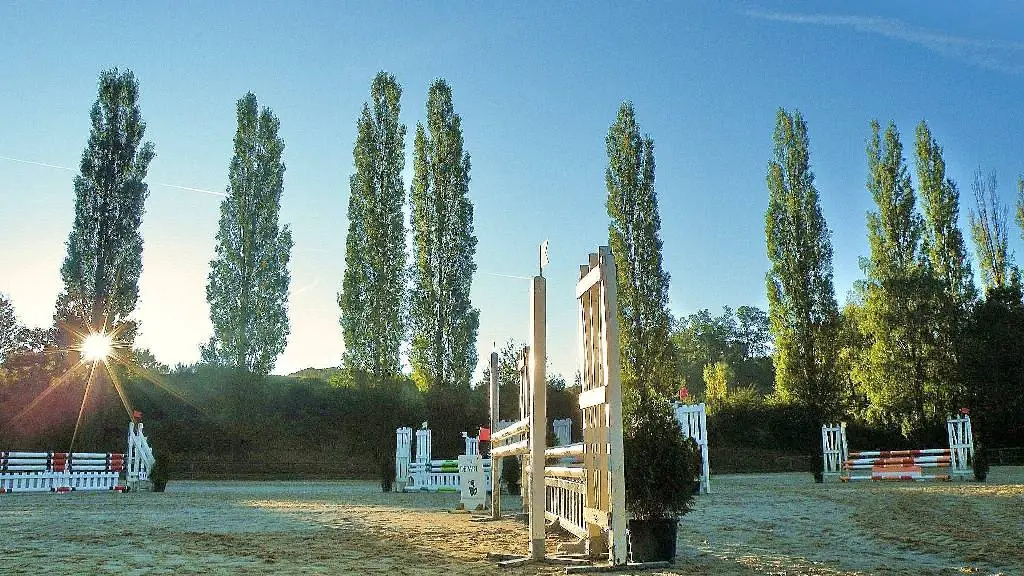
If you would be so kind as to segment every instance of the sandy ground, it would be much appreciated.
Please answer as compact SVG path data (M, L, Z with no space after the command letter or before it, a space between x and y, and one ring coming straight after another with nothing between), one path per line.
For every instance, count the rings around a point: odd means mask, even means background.
M471 523L469 515L449 513L457 501L457 495L384 494L371 482L170 482L167 493L0 494L0 574L382 574L423 576L561 574L561 566L536 565L504 570L485 558L488 551L516 553L527 550L526 526L512 519L491 523ZM950 574L1024 574L1024 468L993 467L988 483L842 484L815 485L807 474L726 475L712 477L712 494L698 497L695 510L680 521L677 559L673 568L644 574L815 574L945 575ZM571 538L554 534L548 536L549 550Z

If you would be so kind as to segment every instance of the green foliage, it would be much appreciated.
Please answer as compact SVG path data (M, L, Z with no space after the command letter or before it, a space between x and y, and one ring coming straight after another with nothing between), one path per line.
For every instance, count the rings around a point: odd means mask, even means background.
M154 455L154 464L150 474L150 480L152 484L154 492L163 492L170 477L170 456L162 453L158 453Z
M975 480L982 482L986 481L988 473L990 468L990 464L986 446L980 442L976 442L974 455L972 463L973 472Z
M1020 284L1014 281L1004 288L991 288L987 290L985 299L975 308L965 331L965 342L962 361L960 365L960 377L969 393L966 404L970 407L976 439L990 446L1019 446L1024 444L1024 343L1024 306Z
M931 327L934 343L929 352L930 367L937 391L938 409L945 414L953 411L965 398L957 373L960 358L957 351L968 315L977 297L972 271L958 222L959 195L955 183L945 176L945 167L941 148L932 136L926 124L923 120L917 127L915 144L917 173L925 225L922 241L922 251L927 258L927 270L933 281L933 293L927 295L935 312L935 321Z
M150 162L155 156L153 145L143 141L146 127L140 114L138 84L132 71L120 72L116 68L102 72L99 79L98 97L90 112L91 132L81 159L79 173L74 179L75 199L75 218L67 243L67 254L61 269L64 291L59 298L57 321L91 331L120 326L135 308L138 298L138 282L142 267L143 240L140 230L149 188L144 182ZM121 339L130 339L133 332L122 334Z
M675 419L670 402L657 396L644 396L632 415L624 432L624 465L626 506L634 518L640 520L673 518L684 515L691 510L700 464L699 449L693 440L685 437L679 424Z
M522 465L519 457L502 458L502 469L501 478L505 483L511 495L518 495L521 491L520 483L522 474Z
M868 215L868 229L871 257L862 264L868 278L859 286L863 311L857 315L863 348L853 367L853 379L867 399L865 417L878 424L899 426L906 436L918 435L943 421L964 395L957 378L958 348L968 312L975 296L961 235L956 225L958 196L954 184L945 177L941 150L924 124L919 125L916 137L917 169L926 219L915 210L915 196L906 167L898 132L891 122L882 138L877 121L872 123L873 135L868 147L869 173L868 187L878 208Z
M474 260L477 242L473 226L473 206L469 199L470 157L464 148L460 116L454 112L451 87L443 80L436 80L428 92L426 128L418 123L414 145L414 174L411 189L411 222L413 241L412 291L410 297L410 325L412 332L410 356L414 379L422 389L459 387L468 388L477 362L476 341L479 324L479 311L471 306L470 290L476 266Z
M671 398L680 385L673 361L674 352L670 337L671 318L668 311L669 274L663 270L661 226L657 197L654 189L655 167L653 140L648 136L642 137L631 102L624 102L620 106L616 120L609 129L606 139L608 166L606 170L607 210L610 219L609 242L616 263L622 385L624 396L624 411L628 414L639 408L633 403L649 395Z
M406 277L405 244L406 233L403 214L404 188L402 173L405 164L404 151L405 126L399 120L402 89L392 75L380 71L371 85L371 104L365 104L357 124L357 136L353 152L355 172L350 178L350 192L348 210L349 229L346 238L345 268L342 291L338 296L345 347L344 364L349 368L367 372L382 380L394 377L401 369L399 353L405 334L404 294Z
M942 155L942 149L933 137L926 123L922 121L917 127L915 145L917 173L925 225L922 250L927 256L932 274L936 276L942 289L940 295L943 301L943 311L959 322L976 299L976 290L973 283L973 273L958 223L959 209L959 194L956 184L945 175L945 165ZM945 335L948 343L959 326L945 327L953 333Z
M728 383L734 379L735 375L729 364L723 361L719 361L705 366L703 375L703 379L705 384L705 393L704 395L708 413L711 414L726 404L728 396Z
M7 356L15 350L21 329L17 321L13 304L6 294L0 293L0 364L3 364Z
M282 161L284 142L278 135L280 122L268 107L259 111L256 97L249 93L237 102L237 128L229 174L228 196L222 203L214 257L208 278L207 295L214 334L202 351L204 361L233 367L257 374L268 374L285 348L290 329L287 308L290 279L288 265L293 244L290 226L279 227L279 215L285 167Z
M734 312L727 305L720 316L713 316L705 309L679 319L673 326L671 336L675 355L676 371L691 393L703 395L703 371L705 366L720 361L726 361L735 371L735 384L742 386L753 386L762 394L770 392L774 388L775 372L770 354L771 340L767 315L757 307L741 306Z
M996 175L993 170L986 181L980 169L975 172L972 188L975 201L975 208L969 211L970 229L985 291L992 288L1002 289L1008 285L1012 276L1019 274L1012 263L1012 257L1008 251L1008 208L999 201Z
M768 167L767 182L769 201L765 222L767 253L772 265L766 279L771 331L775 341L776 390L779 396L806 407L818 422L822 422L839 411L838 377L836 370L838 351L834 344L838 323L838 311L832 280L832 252L829 230L822 214L810 164L807 127L799 112L789 113L780 108L774 133L774 156Z
M868 278L861 285L864 310L860 317L867 344L854 369L854 379L869 401L866 417L877 423L900 425L907 433L923 427L927 408L926 391L931 389L925 372L928 337L926 329L932 319L926 296L930 291L929 279L923 263L920 244L925 224L914 208L915 198L903 156L898 132L892 122L886 129L883 142L878 121L872 121L872 137L867 148L869 171L868 185L878 210L868 214L868 237L871 250L870 260L861 262Z

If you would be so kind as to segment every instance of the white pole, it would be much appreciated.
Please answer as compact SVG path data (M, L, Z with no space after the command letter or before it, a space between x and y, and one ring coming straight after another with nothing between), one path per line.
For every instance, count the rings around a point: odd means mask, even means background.
M498 352L492 351L490 358L490 423L492 436L498 431L498 425L500 417L499 410L499 381L498 377L499 363ZM500 519L500 483L502 467L502 459L494 457L493 453L494 445L492 442L491 447L491 515L492 519Z
M627 560L627 548L625 538L626 522L624 487L623 432L620 369L620 350L617 299L617 279L616 266L610 248L603 246L599 248L601 260L602 287L603 291L602 306L604 328L603 335L605 339L603 343L604 359L608 404L606 413L608 418L609 444L608 462L610 477L610 486L604 489L610 490L611 517L610 560L613 565L624 565Z
M546 280L541 276L535 276L532 281L530 322L531 326L530 359L530 383L532 390L532 396L530 409L531 417L529 438L531 475L529 488L530 492L529 527L531 543L531 558L535 560L543 560L545 555L545 482L546 417Z

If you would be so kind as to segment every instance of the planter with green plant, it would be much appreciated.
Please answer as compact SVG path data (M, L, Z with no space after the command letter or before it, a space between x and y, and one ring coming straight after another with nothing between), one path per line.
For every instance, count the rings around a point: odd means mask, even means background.
M520 483L522 471L520 459L517 457L502 458L502 464L501 477L505 482L509 495L520 495L521 491Z
M629 524L630 559L635 562L672 561L676 550L677 519L691 510L700 467L699 448L693 440L685 437L667 399L647 397L638 402L632 416L628 418L624 432L624 464L626 505L632 517Z
M152 487L152 491L157 492L164 492L169 476L169 460L167 456L163 454L157 454L154 460L154 464L149 476Z
M990 468L990 464L986 447L979 441L975 441L975 451L971 462L975 480L979 482L985 482Z

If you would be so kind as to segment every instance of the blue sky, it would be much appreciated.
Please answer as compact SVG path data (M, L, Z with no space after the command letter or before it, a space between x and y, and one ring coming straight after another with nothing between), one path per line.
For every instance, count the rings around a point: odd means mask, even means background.
M482 362L493 341L527 337L527 282L495 275L533 275L538 242L549 238L549 351L554 369L570 377L575 368L575 306L571 289L586 254L607 241L604 138L622 100L633 100L642 129L654 139L666 269L671 275L671 310L678 315L730 305L766 306L763 218L768 199L764 181L776 108L800 109L809 124L812 160L825 216L833 232L835 285L840 303L860 274L858 258L867 254L865 214L872 206L866 181L865 145L871 118L896 121L910 158L913 128L925 118L945 151L947 171L959 183L964 226L974 169L997 170L1003 202L1014 202L1017 175L1024 172L1024 118L1018 108L1024 88L1023 4L988 2L982 7L911 2L858 3L850 8L814 2L632 3L268 3L6 3L0 9L0 72L0 291L10 296L22 321L35 326L50 322L73 211L73 172L12 159L76 168L88 134L88 115L100 70L114 66L133 69L140 82L142 112L158 154L150 169L141 296L136 315L143 325L139 342L166 363L196 361L199 346L211 332L204 292L219 212L219 197L163 184L220 192L226 187L236 100L250 90L280 118L287 168L281 220L293 226L291 337L276 372L337 365L342 351L336 296L343 272L345 219L356 120L377 70L393 72L404 88L402 119L408 126L407 159L416 122L423 120L427 87L438 76L450 82L473 164L471 190L479 242L472 300L481 311L479 346ZM1018 230L1012 228L1011 249L1022 254Z

